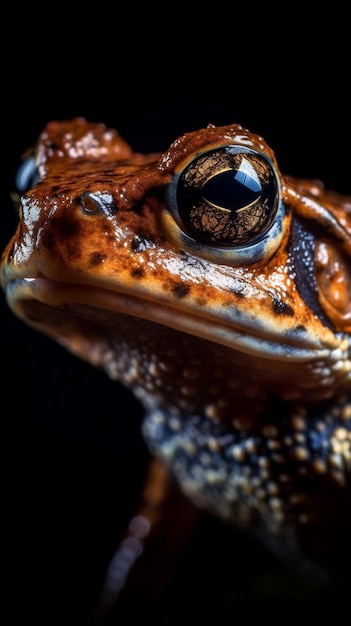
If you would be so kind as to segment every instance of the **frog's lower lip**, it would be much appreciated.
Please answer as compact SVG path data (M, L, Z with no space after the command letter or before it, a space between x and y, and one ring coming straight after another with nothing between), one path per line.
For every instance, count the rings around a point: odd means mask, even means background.
M23 319L26 323L59 340L67 341L66 335L72 336L74 326L78 330L77 320L82 317L108 329L114 314L122 314L147 320L230 348L246 354L273 360L287 360L298 362L330 358L331 350L340 349L340 341L331 346L321 345L318 339L314 339L308 335L295 337L291 336L288 343L285 334L283 343L279 341L278 330L277 337L254 335L249 328L230 327L194 313L184 312L171 306L146 300L136 296L84 284L60 282L45 278L18 278L10 280L5 287L9 305L18 317Z

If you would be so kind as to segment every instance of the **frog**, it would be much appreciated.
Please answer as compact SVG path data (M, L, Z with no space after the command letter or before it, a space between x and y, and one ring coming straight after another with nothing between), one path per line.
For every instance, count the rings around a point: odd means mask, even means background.
M166 494L172 477L188 500L225 523L257 537L275 552L334 571L344 547L350 518L351 439L351 197L325 188L323 182L281 174L275 153L262 136L236 123L220 126L209 123L206 127L186 132L162 152L136 153L115 128L79 117L47 123L18 173L18 227L1 256L1 284L11 311L24 322L129 389L143 408L142 432ZM121 410L115 419L128 419Z

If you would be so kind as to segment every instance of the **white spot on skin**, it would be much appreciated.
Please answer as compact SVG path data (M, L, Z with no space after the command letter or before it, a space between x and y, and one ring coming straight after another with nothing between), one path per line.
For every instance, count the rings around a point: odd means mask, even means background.
M309 457L310 456L308 451L306 448L299 446L301 447L297 447L292 450L292 456L298 461L306 461Z
M343 420L346 420L351 418L351 404L347 404L342 408L342 412L341 416Z
M22 206L23 218L25 222L27 230L21 240L15 242L13 260L14 264L21 264L29 261L35 247L38 243L43 228L37 226L40 222L41 206L37 201L29 198L22 198Z
M100 157L104 154L108 154L110 151L110 146L103 146L99 140L95 136L92 132L88 132L79 140L75 139L72 144L72 133L66 133L64 137L64 146L67 153L72 159L80 158L84 157L88 154L95 158Z
M191 264L177 255L172 255L165 250L163 255L158 255L157 264L162 266L162 268L166 268L168 273L177 277L182 277L186 282L190 281L195 284L206 285L210 287L214 287L217 291L232 291L236 289L246 298L264 299L266 296L265 289L256 287L249 281L247 272L241 276L234 276L233 273L229 272L227 267L222 265L214 266L203 258L199 264ZM237 274L241 273L238 268Z

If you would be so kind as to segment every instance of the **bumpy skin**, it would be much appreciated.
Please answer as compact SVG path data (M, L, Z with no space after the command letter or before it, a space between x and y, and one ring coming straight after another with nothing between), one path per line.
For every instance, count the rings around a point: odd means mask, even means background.
M282 545L291 555L300 552L330 565L340 552L350 519L351 423L351 199L325 190L320 182L293 179L280 174L275 156L263 139L236 125L217 128L212 125L177 139L164 154L136 155L114 130L80 119L52 123L44 129L36 147L32 186L21 198L19 227L2 255L2 281L11 309L23 320L130 387L145 407L144 436L152 452L169 466L182 487L195 502L234 524L252 530L273 545Z

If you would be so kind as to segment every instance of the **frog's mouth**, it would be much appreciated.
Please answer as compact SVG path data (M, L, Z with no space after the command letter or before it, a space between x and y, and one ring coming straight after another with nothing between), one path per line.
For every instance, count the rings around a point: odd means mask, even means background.
M332 334L326 327L322 342L319 336L313 336L304 329L299 328L289 334L282 332L278 323L273 330L265 328L261 325L254 328L244 320L234 325L225 324L213 315L212 319L200 310L191 313L163 302L162 304L133 295L91 285L55 281L42 277L36 278L18 278L10 280L5 287L8 304L15 314L29 325L59 341L74 352L80 352L78 347L79 341L93 344L103 336L117 335L120 331L120 321L121 315L144 320L223 346L258 359L299 363L313 362L328 363L328 367L340 362L343 352L347 352L348 342L344 336Z

